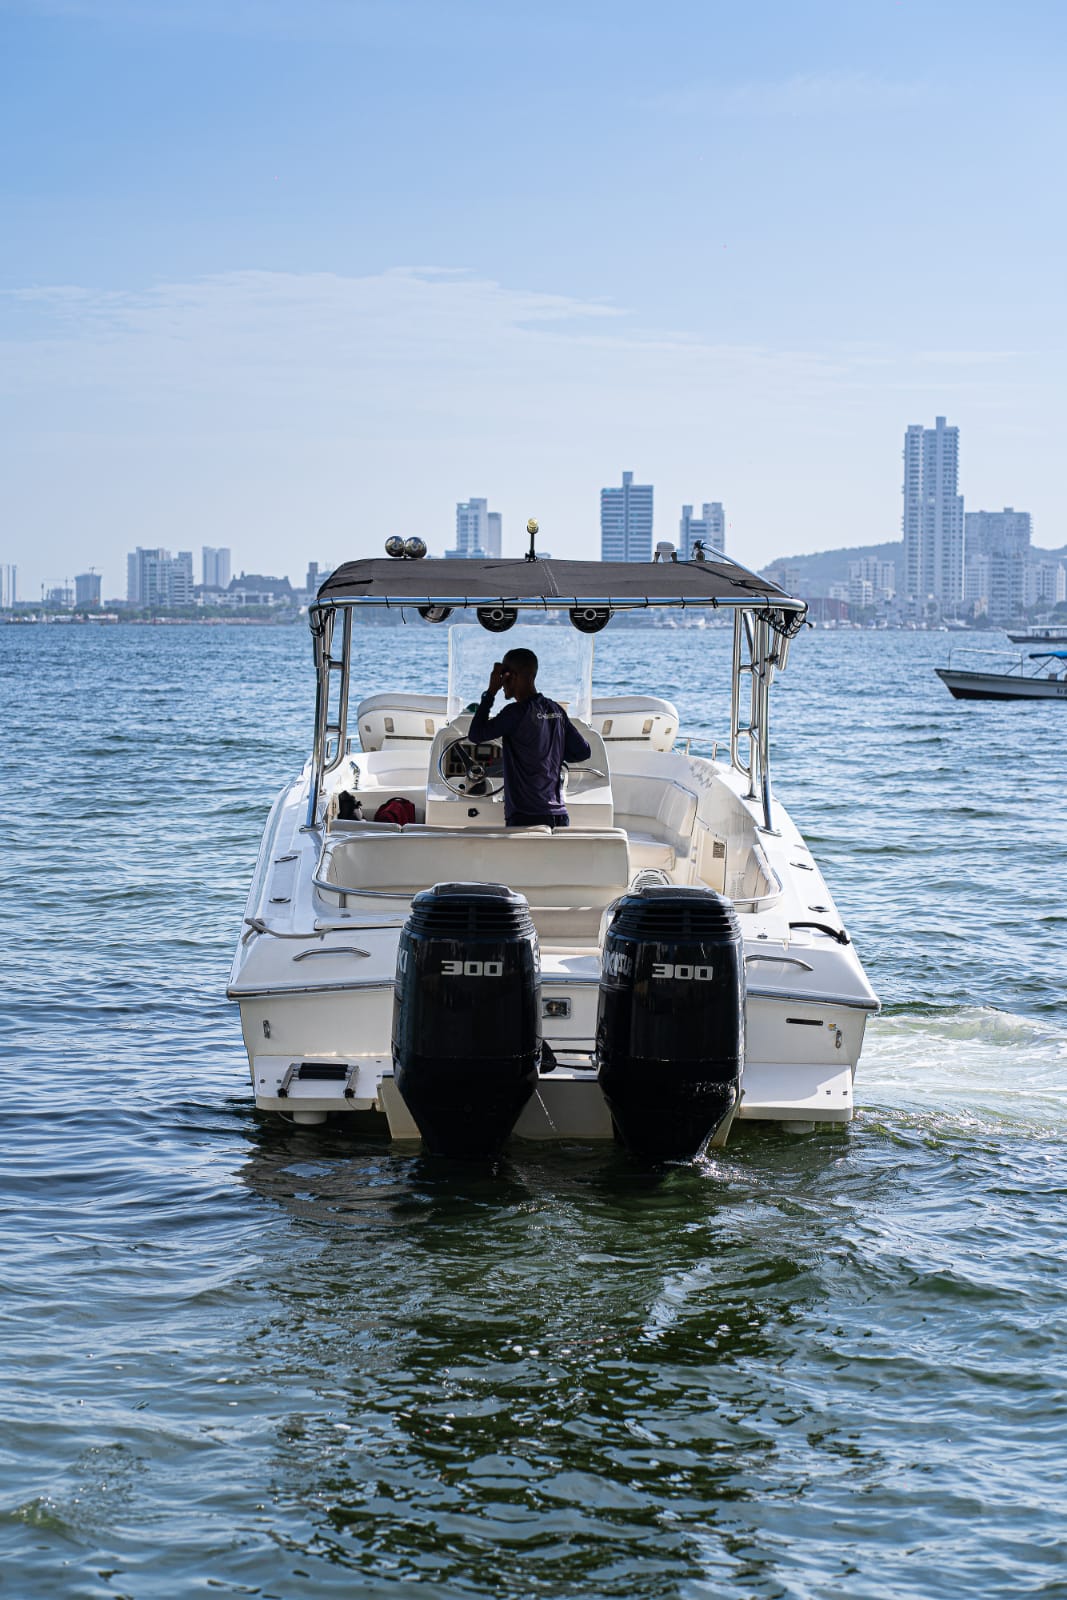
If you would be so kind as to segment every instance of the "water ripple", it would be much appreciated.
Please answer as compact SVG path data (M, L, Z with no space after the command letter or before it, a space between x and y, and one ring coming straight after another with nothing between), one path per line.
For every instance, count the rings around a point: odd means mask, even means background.
M802 1138L752 1127L695 1169L643 1174L612 1149L519 1149L496 1176L455 1170L343 1133L272 1126L251 1110L236 1015L221 997L266 807L304 758L311 707L302 629L6 629L0 630L0 683L8 709L0 804L7 845L0 897L9 939L0 1030L5 1157L0 1179L4 1431L0 1435L0 1582L14 1597L399 1596L919 1600L1067 1594L1062 1572L1065 1103L1062 708L957 706L932 676L938 636L807 635L778 691L775 761L782 795L819 856L887 1011L872 1026L857 1088L862 1115L848 1135ZM726 730L728 637L621 633L597 641L603 691L647 690L650 653L705 749ZM440 637L409 632L420 688L444 687ZM359 681L383 687L385 652L376 633L360 645Z

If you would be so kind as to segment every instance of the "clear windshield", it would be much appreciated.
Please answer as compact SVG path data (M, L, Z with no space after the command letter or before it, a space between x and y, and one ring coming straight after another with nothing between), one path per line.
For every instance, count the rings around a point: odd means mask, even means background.
M537 689L563 706L571 717L587 722L591 719L592 698L593 638L568 626L517 624L503 634L491 634L479 626L458 624L449 627L449 665L447 713L450 720L480 699L487 688L493 664L510 649L521 647L532 650L538 658Z

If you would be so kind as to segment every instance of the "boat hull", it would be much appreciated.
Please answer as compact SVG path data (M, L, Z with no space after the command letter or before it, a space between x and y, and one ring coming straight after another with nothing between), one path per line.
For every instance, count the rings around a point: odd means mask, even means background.
M325 875L331 852L355 837L361 861L379 871L391 834L329 832L305 826L307 772L279 796L268 820L227 992L238 1003L257 1109L307 1124L333 1119L396 1140L419 1139L419 1130L396 1085L392 1040L398 949L411 904L410 889L347 887ZM745 966L744 1051L737 1106L713 1142L722 1144L731 1124L762 1120L800 1130L853 1120L853 1081L868 1018L879 1006L816 864L792 822L775 801L773 832L757 834L758 802L749 797L744 776L702 757L663 751L645 760L664 772L665 800L690 805L691 846L680 854L678 873L723 893L737 914ZM541 1017L546 1051L534 1090L511 1135L516 1140L613 1140L616 1131L597 1076L595 1053L603 951L595 884L571 889L557 874L560 838L537 835L515 842L516 889L529 888L537 915L550 918L540 940ZM613 862L621 844L630 856L629 876L650 866L637 852L667 849L635 829L602 832ZM457 879L461 860L478 868L469 846L486 849L478 837L456 831L441 861ZM538 861L551 870L544 890L528 879ZM409 838L412 852L435 833L416 824ZM614 765L620 787L634 758L618 753ZM574 907L561 909L555 901L569 891ZM649 1073L648 1098L657 1098L655 1073ZM577 833L563 836L565 846L582 842Z
M362 1113L361 1129L397 1139L419 1139L419 1131L396 1088L389 1038L392 1019L393 984L249 995L238 1000L257 1108L310 1123ZM745 1054L735 1120L773 1122L802 1126L849 1123L853 1118L853 1082L868 1016L873 1009L832 998L750 991L745 1004ZM565 1037L556 1037L554 1048L559 1064L539 1077L534 1095L518 1120L513 1139L613 1140L614 1127L589 1053L569 1052ZM595 1010L596 987L586 986L586 995L572 990L574 1001L588 1000ZM655 1094L655 1074L649 1073L649 1094Z
M955 699L1012 700L1059 700L1067 702L1067 682L1061 678L1053 679L1026 678L1007 674L976 673L945 668L934 669Z

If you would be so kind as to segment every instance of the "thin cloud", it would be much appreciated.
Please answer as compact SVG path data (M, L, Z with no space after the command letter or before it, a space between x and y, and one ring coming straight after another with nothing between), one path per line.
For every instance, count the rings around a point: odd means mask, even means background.
M195 396L197 412L268 412L293 422L326 409L351 420L418 414L465 415L472 429L544 412L582 426L588 406L603 418L643 405L660 422L747 406L772 413L831 394L915 381L950 381L973 369L1006 365L1011 351L891 351L873 344L820 352L714 341L691 331L643 326L624 308L599 300L509 287L455 268L399 267L366 276L240 271L132 291L100 291L77 286L28 287L0 293L0 394L69 399L89 389L108 394L121 412L153 398L173 411Z
M152 396L177 409L184 395L215 411L247 405L252 414L269 405L288 417L330 406L351 420L412 413L465 414L473 427L546 411L579 424L590 405L603 417L639 402L667 416L718 403L723 395L764 395L766 405L847 381L852 364L804 352L712 342L689 332L640 327L626 310L600 301L516 288L450 269L401 268L363 277L247 271L159 285L142 292L95 291L75 286L25 288L0 294L0 329L9 324L0 346L0 393L63 396L96 389L139 407Z
M719 341L697 331L649 326L626 308L578 296L516 288L452 268L406 267L364 276L243 271L129 291L41 285L0 293L0 407L4 438L5 560L104 563L120 585L122 552L136 544L232 543L245 563L287 571L293 554L359 553L399 527L446 546L452 504L470 493L488 493L505 516L508 541L533 510L551 532L547 548L587 555L595 548L597 491L626 465L656 484L659 532L673 535L676 505L715 498L729 503L735 555L755 565L796 541L857 542L857 518L880 527L897 516L896 453L903 424L958 402L972 412L1005 406L1018 370L992 352L983 370L972 351L913 354L875 344L818 351ZM835 492L826 495L826 461L835 461Z
M845 72L829 74L796 75L787 79L725 84L721 80L707 79L665 92L645 102L648 109L682 115L699 115L705 118L787 118L867 114L903 108L922 98L927 91L924 82L885 79L862 72Z

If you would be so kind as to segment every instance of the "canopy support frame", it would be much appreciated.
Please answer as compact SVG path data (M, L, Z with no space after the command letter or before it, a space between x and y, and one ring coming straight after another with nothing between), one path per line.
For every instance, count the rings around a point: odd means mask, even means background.
M784 668L790 639L771 624L772 612L793 611L803 618L806 604L769 598L761 602L748 598L743 601L713 597L702 601L680 596L618 601L608 597L550 597L527 599L502 597L501 602L522 610L566 609L578 605L605 605L615 612L672 608L689 610L731 608L734 612L730 745L731 765L749 781L748 799L759 800L762 812L761 831L774 835L769 740L769 694L775 667ZM315 602L309 609L317 682L314 735L305 830L316 830L323 779L340 765L347 752L353 613L367 606L401 610L424 605L444 605L472 609L490 602L462 597L430 597L416 601L385 596L362 596ZM337 613L342 612L340 656L332 654ZM330 705L335 676L338 681L336 720L331 721ZM748 681L747 698L741 690L744 679ZM747 756L740 747L747 739Z

